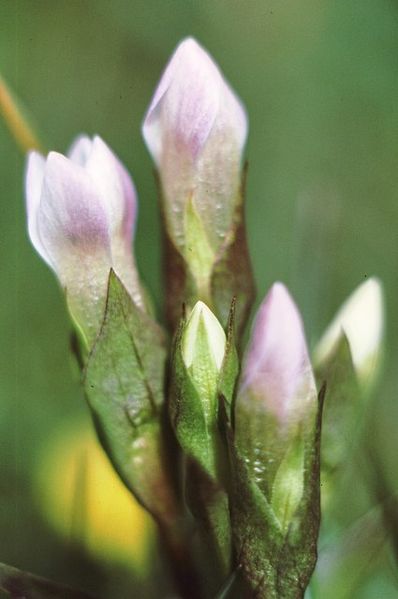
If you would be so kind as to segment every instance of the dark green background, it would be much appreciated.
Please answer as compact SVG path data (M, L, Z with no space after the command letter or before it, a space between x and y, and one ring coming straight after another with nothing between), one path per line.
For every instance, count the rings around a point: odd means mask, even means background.
M135 253L143 276L160 306L161 286L159 227L156 193L151 161L142 141L140 126L151 95L170 53L181 38L192 34L211 52L246 105L250 119L250 135L246 153L249 163L247 214L249 236L260 300L274 279L287 283L302 309L309 340L312 345L343 299L366 277L377 273L385 285L387 309L386 358L382 381L375 391L366 435L369 442L379 448L391 485L398 484L397 316L398 280L397 224L398 220L397 164L398 106L398 2L394 0L160 0L0 1L0 71L30 111L50 148L64 151L78 132L99 133L123 159L132 173L139 193L140 211ZM87 565L83 573L65 557L59 542L45 526L30 499L30 475L36 452L43 438L66 418L86 410L67 356L69 327L63 301L53 275L32 249L26 236L23 191L24 161L4 124L0 121L0 237L1 290L0 313L0 560L52 577L70 581L107 594L107 574L97 572L98 565ZM359 590L357 596L387 599L398 596L396 577L387 559ZM366 499L358 500L359 473L346 497L345 516L354 518L365 509Z

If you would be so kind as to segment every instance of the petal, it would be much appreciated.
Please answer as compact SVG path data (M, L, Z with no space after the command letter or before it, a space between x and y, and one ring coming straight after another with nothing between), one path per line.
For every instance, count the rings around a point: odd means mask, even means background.
M240 393L244 392L247 388L262 401L267 409L282 419L293 406L297 406L297 402L305 401L316 393L315 384L305 338L302 320L297 308L288 291L282 283L275 283L261 305L256 317L250 344L245 358Z
M218 371L221 369L222 363L224 358L226 342L226 335L219 321L210 309L202 301L198 301L195 305L191 313L187 322L183 337L182 346L182 352L185 365L189 368L193 363L199 346L199 352L203 352L207 351ZM205 332L206 340L206 344L198 343L198 339L202 330Z
M28 226L28 230L31 241L36 250L46 263L50 265L50 261L45 249L41 242L38 230L38 214L42 190L45 166L46 160L39 152L33 151L28 154L26 168L25 183L26 203Z
M109 251L109 242L108 219L92 180L82 167L72 162L60 154L52 151L48 156L45 169L42 193L38 216L38 230L40 239L55 270L62 281L65 277L64 266L78 255L102 253Z
M71 161L81 166L85 166L86 163L91 153L93 143L91 139L86 135L82 134L75 139L70 148L67 154Z
M377 365L381 347L384 325L384 310L383 289L380 281L375 277L371 277L357 287L340 308L333 320L324 333L314 352L315 359L318 364L328 359L334 352L344 331L349 342L354 365L359 375L366 378Z
M85 167L86 171L91 176L93 183L102 197L104 206L107 212L111 230L116 233L120 232L130 245L136 219L137 207L136 193L134 185L130 176L125 168L116 156L99 136L95 136L93 140L91 151L86 162Z
M143 124L143 136L155 162L160 164L167 136L171 136L176 144L188 149L193 158L197 157L205 144L218 116L221 115L221 119L228 123L232 118L238 144L243 146L247 131L246 117L242 106L231 89L222 76L217 66L207 52L193 38L187 38L177 47L163 75L152 100Z

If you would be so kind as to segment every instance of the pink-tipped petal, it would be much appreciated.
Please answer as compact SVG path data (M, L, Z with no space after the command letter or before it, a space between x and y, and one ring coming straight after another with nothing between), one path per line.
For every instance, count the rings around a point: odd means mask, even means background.
M63 278L63 265L71 255L90 253L95 253L98 248L109 248L109 233L107 215L97 197L97 192L90 177L82 167L73 163L62 155L52 151L47 158L45 170L42 193L38 218L38 229L40 238L54 268L62 281Z
M283 421L289 412L296 410L301 413L308 399L313 399L316 394L316 389L304 333L302 320L297 308L288 291L282 283L275 283L261 305L256 317L251 340L245 359L241 381L240 394L248 391L260 401L264 403L266 409L277 417L279 421Z
M92 178L94 184L103 200L104 207L107 212L111 230L116 235L121 234L130 246L136 218L137 207L136 192L133 183L126 169L115 155L99 136L95 136L92 143L92 148L85 165L85 168Z
M189 151L194 159L200 154L217 119L220 118L228 126L232 124L237 143L241 148L245 142L247 131L247 121L243 107L225 80L209 54L192 38L188 38L179 44L165 70L151 102L143 124L143 136L155 162L159 167L168 137L172 137L176 144Z
M28 154L25 179L26 203L28 226L28 230L31 241L36 250L46 263L50 265L50 260L40 238L38 230L38 214L42 190L45 166L46 160L39 152L33 151Z
M29 234L35 247L55 272L66 292L68 306L74 320L90 345L98 331L104 314L106 290L110 269L114 269L125 285L137 305L144 307L140 285L132 254L131 242L136 216L136 196L134 186L125 168L104 142L97 136L92 140L86 136L80 136L71 147L68 158L56 152L51 152L46 159L36 153L30 155L27 168L26 185Z

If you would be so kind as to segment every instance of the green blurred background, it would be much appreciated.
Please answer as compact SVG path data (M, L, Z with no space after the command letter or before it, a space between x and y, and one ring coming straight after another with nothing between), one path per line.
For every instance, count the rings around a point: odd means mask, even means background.
M246 105L250 120L250 135L246 153L249 163L247 214L249 237L260 300L273 280L282 280L290 287L303 312L310 344L315 342L341 302L366 277L377 274L385 284L387 317L385 364L382 379L374 393L364 436L367 442L378 450L391 488L398 487L398 405L397 396L398 320L396 313L398 293L398 209L397 172L398 150L398 2L394 0L105 0L33 1L1 0L0 5L0 71L33 116L49 148L64 151L78 132L99 133L125 162L134 177L141 203L135 249L140 269L160 308L161 298L159 223L153 168L140 133L141 122L155 85L169 56L181 38L192 34L211 52ZM0 314L0 561L97 592L104 597L151 596L151 590L128 594L131 576L120 566L64 549L65 542L49 527L34 495L34 474L43 444L66 421L88 417L72 361L67 359L69 327L62 297L53 275L34 252L26 235L23 192L24 160L4 124L0 121L0 237L1 291ZM384 551L374 569L369 569L351 597L389 599L398 596L397 573L389 551ZM348 523L366 512L373 500L359 470L345 492L344 517Z

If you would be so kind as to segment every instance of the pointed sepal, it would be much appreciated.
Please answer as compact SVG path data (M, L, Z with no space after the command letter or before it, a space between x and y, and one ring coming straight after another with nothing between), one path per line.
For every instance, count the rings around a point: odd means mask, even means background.
M244 577L252 593L260 597L295 599L302 598L312 574L317 559L317 542L320 520L320 441L322 410L325 391L324 386L320 392L317 414L312 427L303 438L303 482L302 493L288 526L284 527L272 503L262 491L250 471L236 444L225 400L221 404L221 418L229 455L231 480L230 499L233 534L237 562L241 566Z
M164 371L166 354L163 333L159 326L134 304L126 289L112 270L109 279L106 309L103 324L88 360L85 373L85 392L102 445L122 479L144 507L160 520L168 519L173 511L173 496L167 474L161 427Z
M328 390L324 410L322 432L322 458L321 462L322 492L322 504L325 509L333 496L333 492L337 481L358 438L364 416L365 408L364 399L354 367L349 344L344 333L340 339L338 345L328 359L316 368L315 373L318 384L325 380Z

